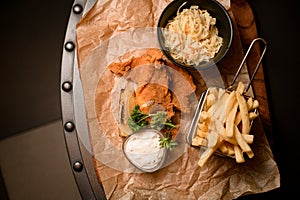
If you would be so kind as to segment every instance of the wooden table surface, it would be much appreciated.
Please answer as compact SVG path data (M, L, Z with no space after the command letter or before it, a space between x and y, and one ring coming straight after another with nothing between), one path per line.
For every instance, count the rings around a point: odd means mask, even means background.
M244 49L246 50L254 38L260 37L257 31L256 23L252 9L249 4L246 0L232 0L231 9L235 19L239 32L242 44ZM265 83L265 77L263 68L265 67L263 61L257 72L252 83L254 93L255 93L256 97L260 103L260 116L264 127L267 134L270 135L272 131L271 125L271 121L269 109L268 100ZM250 53L247 60L247 64L248 70L250 75L252 75L259 59L261 55L261 50L259 45L256 45Z

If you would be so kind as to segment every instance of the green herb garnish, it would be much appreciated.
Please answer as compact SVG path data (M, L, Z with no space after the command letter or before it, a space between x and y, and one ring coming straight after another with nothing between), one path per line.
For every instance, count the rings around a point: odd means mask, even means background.
M145 119L149 117L148 115L141 112L139 107L140 106L136 105L133 110L131 114L131 116L128 120L128 124L132 131L137 131L141 129L142 128L146 127L148 125L148 121Z
M167 113L163 111L158 111L158 112L154 114L150 114L151 119L150 124L151 128L155 129L160 130L168 128L168 129L172 128L176 128L177 127L173 124L172 124L170 120L167 121Z
M159 139L160 145L161 147L166 148L170 150L172 150L177 144L177 142L172 139L171 134L169 134L168 137L163 137Z
M166 131L168 135L167 137L160 138L159 142L161 147L166 148L172 150L177 144L177 142L172 139L172 135L171 133L172 129L176 128L176 124L175 126L171 121L172 120L167 120L167 113L163 111L159 111L153 114L148 114L142 113L138 105L136 105L133 110L128 120L128 124L132 131L137 131L141 129L142 128L150 127L159 131ZM147 119L147 118L150 118L150 124Z

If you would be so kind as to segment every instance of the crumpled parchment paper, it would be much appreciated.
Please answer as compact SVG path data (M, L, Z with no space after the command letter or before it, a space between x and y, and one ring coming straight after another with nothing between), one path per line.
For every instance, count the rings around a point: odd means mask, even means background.
M151 173L142 173L131 165L124 156L121 148L123 140L119 135L116 117L112 110L112 93L121 80L106 68L112 62L120 62L128 56L139 56L140 50L151 48L159 48L156 37L156 31L155 27L158 19L163 9L171 1L165 0L112 0L110 1L98 1L78 24L76 29L77 39L77 55L84 97L91 144L95 163L95 171L99 178L99 183L103 186L107 199L230 199L234 199L246 194L264 192L280 187L280 175L270 147L260 120L256 119L251 131L255 136L255 140L252 146L255 156L242 164L237 164L234 159L213 155L205 165L200 168L197 163L199 159L199 150L186 144L184 140L190 120L190 115L182 119L185 125L180 128L180 146L170 153L170 158L165 166L157 172ZM231 81L244 55L236 24L234 22L234 37L232 47L224 59L216 66L206 70L192 72L197 88L195 94L197 98L209 85L215 85L226 87ZM238 81L249 82L248 70L244 67ZM230 0L220 1L228 11L234 21L230 8Z

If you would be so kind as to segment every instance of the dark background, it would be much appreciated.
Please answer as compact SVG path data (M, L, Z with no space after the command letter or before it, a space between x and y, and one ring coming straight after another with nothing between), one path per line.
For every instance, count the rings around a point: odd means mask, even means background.
M16 1L6 1L1 3L1 26L1 56L0 62L1 70L0 75L1 85L0 83L1 98L0 102L1 108L1 129L0 139L4 138L57 119L61 118L60 105L60 69L64 38L67 25L73 2L72 0L46 0L40 1L34 0Z
M291 196L298 195L298 184L291 183L300 179L299 167L295 164L300 157L299 148L300 143L299 126L299 91L297 85L297 80L299 80L299 67L300 63L299 50L300 41L297 39L299 36L299 13L297 10L296 1L283 1L249 0L251 6L255 15L259 35L265 38L268 43L268 48L264 62L264 67L266 85L268 93L269 103L271 115L273 141L271 145L276 162L277 161L281 177L281 187L264 195L257 199L276 199L280 197L290 199Z
M33 0L19 1L2 1L0 14L1 24L0 84L1 99L0 104L0 114L1 118L0 139L4 139L18 134L24 131L61 118L60 91L60 71L64 37L73 2L72 0L47 0L41 1ZM264 61L265 80L267 89L273 129L271 146L281 174L281 188L263 194L250 195L241 199L275 199L282 196L289 197L298 194L299 171L300 145L300 113L298 97L299 93L298 86L300 62L299 49L300 43L299 38L298 23L299 14L297 1L282 1L248 0L255 14L259 35L268 41L268 48Z

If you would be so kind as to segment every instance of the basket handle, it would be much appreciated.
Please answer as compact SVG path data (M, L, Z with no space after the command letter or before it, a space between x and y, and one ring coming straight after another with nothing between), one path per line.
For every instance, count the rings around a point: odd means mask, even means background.
M267 42L262 38L257 38L253 40L250 45L240 65L237 72L234 77L229 87L232 87L236 80L245 62L247 57L255 42L260 41L264 44L264 48L262 53L257 64L252 76L249 83L248 84L245 90L246 93L248 91L253 80L257 72L261 62L266 50L267 46Z

